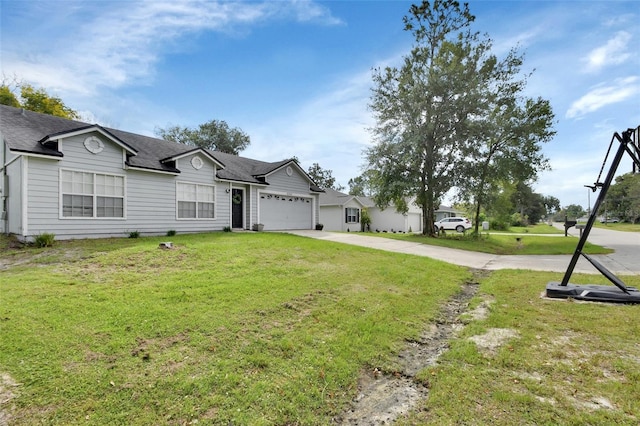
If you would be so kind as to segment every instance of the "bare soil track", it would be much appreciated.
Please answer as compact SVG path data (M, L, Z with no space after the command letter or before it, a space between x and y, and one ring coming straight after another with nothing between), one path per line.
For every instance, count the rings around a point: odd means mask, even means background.
M478 290L478 283L472 282L463 285L461 290L443 306L436 321L425 329L417 341L408 341L405 349L398 355L401 371L388 373L376 369L364 372L359 381L359 392L351 408L334 422L340 425L355 425L364 426L389 424L417 407L419 403L428 397L428 388L415 379L416 374L426 367L435 365L439 357L448 350L449 342L463 326L460 316L468 310L469 302ZM473 274L477 277L487 272L475 270Z

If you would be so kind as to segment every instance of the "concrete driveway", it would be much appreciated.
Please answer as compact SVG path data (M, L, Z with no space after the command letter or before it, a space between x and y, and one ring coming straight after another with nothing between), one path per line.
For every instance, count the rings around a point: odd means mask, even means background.
M289 231L295 235L395 252L428 257L463 266L481 269L493 270L506 269L524 269L565 273L572 255L498 255L454 249L367 235L360 233L343 233L309 230ZM607 255L598 255L592 256L616 275L640 275L640 234L606 230L595 228L591 232L588 241L600 245L614 249L617 252ZM586 259L580 258L573 272L599 273ZM580 232L574 229L570 234Z

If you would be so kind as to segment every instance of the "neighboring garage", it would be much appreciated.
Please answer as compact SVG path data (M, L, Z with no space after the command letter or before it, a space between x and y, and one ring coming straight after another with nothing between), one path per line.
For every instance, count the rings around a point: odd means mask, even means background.
M422 232L422 214L420 213L414 213L410 212L408 213L407 214L408 224L407 231L407 233L410 228L411 232L418 233Z
M259 200L259 220L264 226L264 230L312 229L313 205L312 199L303 197L278 195L278 194L261 193Z

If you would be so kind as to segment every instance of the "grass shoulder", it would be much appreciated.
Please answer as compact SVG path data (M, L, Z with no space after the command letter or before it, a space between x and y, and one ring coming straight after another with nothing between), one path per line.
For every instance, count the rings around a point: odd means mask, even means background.
M618 231L631 232L640 232L640 224L624 223L604 223L596 222L594 225L595 227L605 229Z
M468 232L464 234L449 231L445 236L431 237L415 234L381 233L369 234L374 236L397 239L450 248L487 253L505 255L552 255L573 254L579 238L570 236L566 238L562 235L554 236L548 236L532 234L496 233L482 234L475 236ZM603 254L612 253L613 250L587 242L584 249L586 254Z

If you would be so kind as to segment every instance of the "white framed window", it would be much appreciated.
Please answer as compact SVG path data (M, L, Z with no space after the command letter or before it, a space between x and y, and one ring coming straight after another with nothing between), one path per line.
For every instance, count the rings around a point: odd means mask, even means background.
M211 185L197 184L181 182L177 182L176 192L177 202L177 219L215 219L215 186Z
M60 169L61 218L125 218L125 190L126 184L124 176L106 174L90 172Z
M346 223L358 223L359 221L359 209L357 208L346 208L345 211L345 219Z

